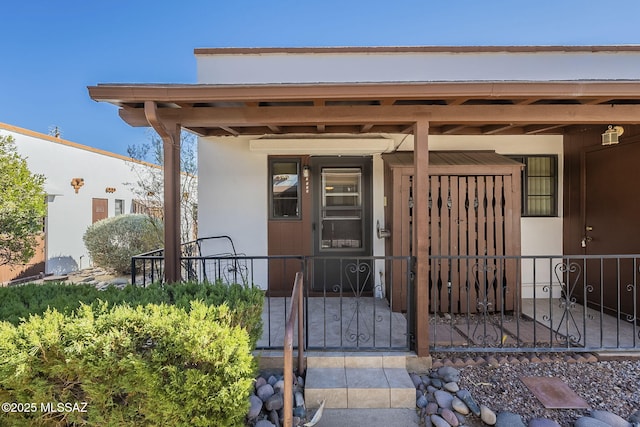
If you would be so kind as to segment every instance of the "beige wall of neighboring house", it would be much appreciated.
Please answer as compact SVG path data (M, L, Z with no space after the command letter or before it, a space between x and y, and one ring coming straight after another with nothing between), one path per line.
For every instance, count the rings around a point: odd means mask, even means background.
M86 230L92 223L94 216L94 206L98 206L95 215L111 217L121 213L131 213L135 195L130 188L139 178L132 169L130 158L18 127L0 123L0 136L9 135L13 137L19 154L26 159L31 172L44 175L47 179L44 186L47 194L47 215L45 223L44 248L45 274L63 274L93 265L82 238ZM72 183L82 181L82 186L73 187ZM11 280L5 276L2 281ZM155 167L150 164L144 167Z

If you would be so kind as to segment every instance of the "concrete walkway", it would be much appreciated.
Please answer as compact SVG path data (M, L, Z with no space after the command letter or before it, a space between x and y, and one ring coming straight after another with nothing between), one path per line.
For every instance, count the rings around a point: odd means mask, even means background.
M415 409L325 409L321 419L315 427L357 427L361 426L366 427L413 427L419 425L419 419Z

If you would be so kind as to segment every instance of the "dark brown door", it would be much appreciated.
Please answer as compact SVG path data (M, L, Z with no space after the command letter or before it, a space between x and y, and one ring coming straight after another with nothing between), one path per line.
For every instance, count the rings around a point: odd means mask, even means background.
M108 217L108 199L98 198L93 198L92 203L92 224L100 220L104 219Z
M269 198L268 239L268 253L272 258L269 262L269 296L287 296L291 294L296 272L303 270L302 260L290 257L310 255L311 226L310 197L310 174L307 163L308 157L278 157L274 156L269 158Z
M585 153L585 209L583 246L587 255L640 254L640 168L638 164L640 157L640 143L602 147ZM633 283L634 269L632 260L621 260L620 266L615 259L591 260L587 265L587 281L594 289L586 291L588 302L599 307L601 291L604 308L608 311L621 311L628 314L633 313L633 294L627 289L628 285Z

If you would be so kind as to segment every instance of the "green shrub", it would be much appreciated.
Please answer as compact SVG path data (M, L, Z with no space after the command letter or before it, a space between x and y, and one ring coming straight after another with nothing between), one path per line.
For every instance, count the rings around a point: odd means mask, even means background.
M38 405L35 413L0 413L0 425L31 426L60 426L81 425L104 426L242 426L248 407L248 396L255 370L246 331L231 324L232 313L227 306L210 306L197 301L192 303L189 311L173 306L151 304L143 307L118 306L108 309L105 303L98 307L83 306L76 314L66 316L51 310L16 326L0 321L0 402L32 402ZM41 403L86 403L86 412L41 412Z
M84 304L96 306L100 300L110 305L125 304L132 306L163 303L189 310L192 301L199 300L208 305L218 306L224 303L230 308L232 324L243 327L249 332L251 348L254 348L262 333L262 321L261 317L264 295L259 288L237 284L228 285L219 281L215 283L179 283L167 285L154 284L145 288L129 285L122 289L110 287L103 291L98 290L92 285L70 285L62 283L30 284L14 287L0 288L0 319L16 325L23 319L27 319L30 315L43 313L49 308L54 309L64 314L70 314Z
M146 215L140 214L126 214L104 219L89 226L83 237L87 249L96 265L114 269L121 273L131 273L131 257L143 253L162 247L162 226L160 222Z

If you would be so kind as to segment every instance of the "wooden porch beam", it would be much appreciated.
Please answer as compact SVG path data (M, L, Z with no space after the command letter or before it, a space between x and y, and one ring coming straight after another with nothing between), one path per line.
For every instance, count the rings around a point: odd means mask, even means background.
M367 106L291 107L225 108L203 107L188 109L158 109L157 114L160 120L179 123L186 127L255 126L288 126L323 123L327 125L372 123L381 124L411 124L421 117L427 117L433 125L452 123L458 125L465 125L513 123L520 125L545 123L558 124L606 124L614 122L618 124L635 124L640 122L640 105L577 105L513 105L471 106L467 105L455 106ZM149 126L143 109L130 110L120 109L120 115L124 121L133 126Z
M174 283L180 281L180 247L181 241L180 232L180 143L181 126L178 122L161 119L158 114L157 104L152 101L146 101L144 105L144 113L149 125L157 132L163 142L164 165L163 170L164 190L164 283Z
M220 126L220 130L221 129L225 131L234 136L239 136L240 134L239 132L230 127L226 126Z
M468 126L459 126L445 125L447 126L442 126L441 131L442 134L445 135L454 134L466 128Z
M517 125L511 124L506 124L504 125L496 125L486 126L482 128L482 134L485 135L493 135L512 128L516 126Z
M415 225L413 239L414 243L415 269L415 316L416 352L418 356L423 357L429 356L429 309L430 305L429 296L429 212L429 196L428 143L429 123L425 118L414 123L414 172L413 191L414 199L413 216Z
M527 126L523 128L525 134L528 135L533 135L560 128L566 126L563 124L556 125L558 124L554 125L549 125L531 126Z

